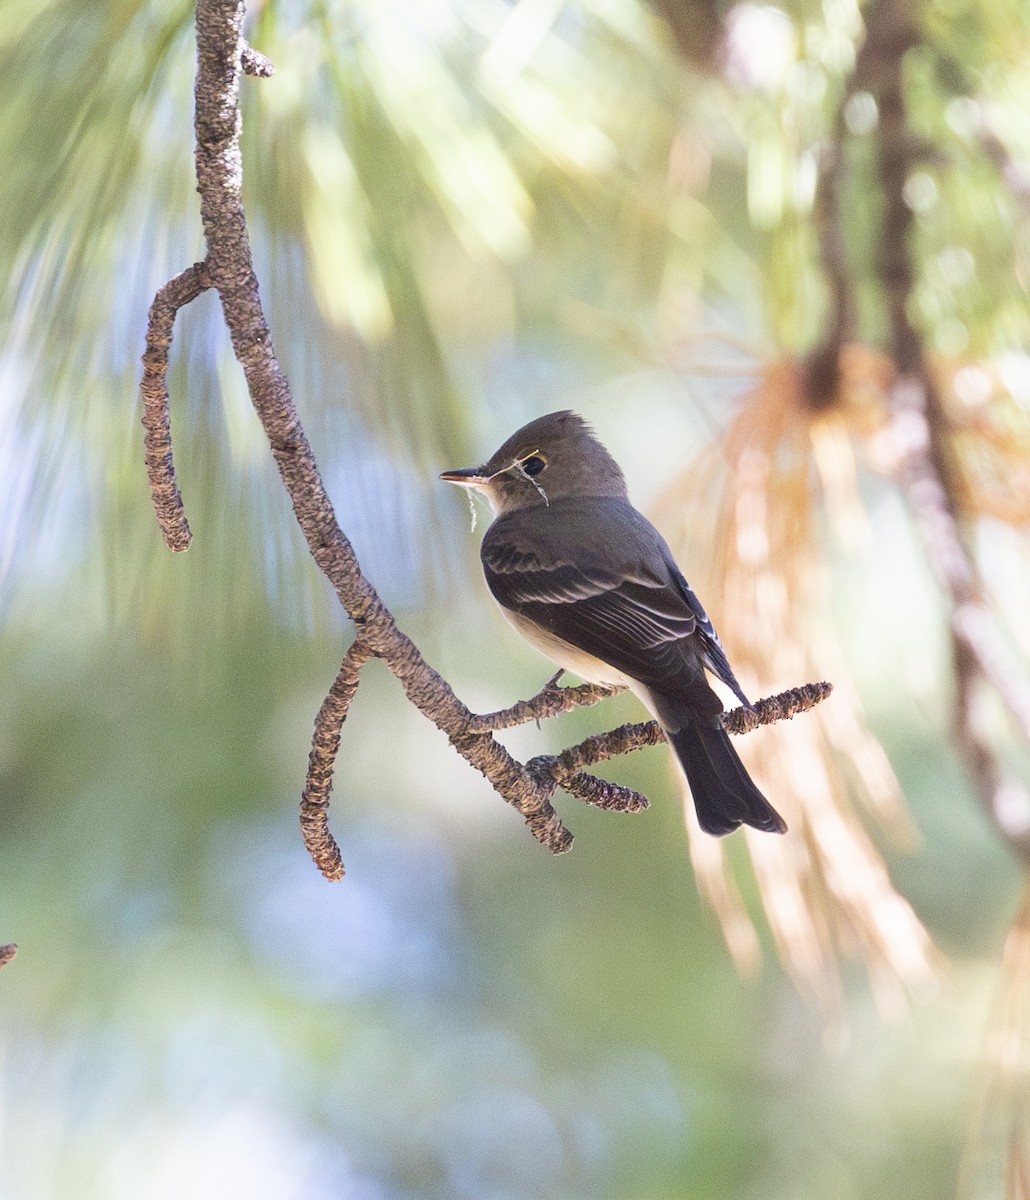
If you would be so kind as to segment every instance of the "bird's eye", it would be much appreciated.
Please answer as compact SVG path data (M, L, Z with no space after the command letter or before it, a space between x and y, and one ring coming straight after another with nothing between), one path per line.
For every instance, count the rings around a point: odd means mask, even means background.
M534 454L521 461L521 467L524 472L531 477L539 475L547 466L546 460L542 457Z

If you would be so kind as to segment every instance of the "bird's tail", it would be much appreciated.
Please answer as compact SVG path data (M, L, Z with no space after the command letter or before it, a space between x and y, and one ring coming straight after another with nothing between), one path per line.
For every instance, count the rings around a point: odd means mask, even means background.
M710 834L721 836L730 833L743 823L765 832L786 833L786 823L765 798L751 779L721 725L690 722L677 732L666 733L683 767L694 801L701 828Z

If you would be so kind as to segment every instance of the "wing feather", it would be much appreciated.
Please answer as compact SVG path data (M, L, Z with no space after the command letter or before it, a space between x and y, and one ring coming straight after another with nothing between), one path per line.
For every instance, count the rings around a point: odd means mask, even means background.
M605 520L607 536L603 545L589 536L577 540L573 563L567 549L567 539L541 536L538 528L524 522L496 521L484 540L482 558L488 585L500 604L539 625L559 639L650 686L671 688L698 680L702 647L697 642L698 617L665 562L664 545L656 531L631 509L634 520L631 537L619 538L618 520ZM631 553L612 554L612 547L627 545ZM652 536L641 539L641 525Z

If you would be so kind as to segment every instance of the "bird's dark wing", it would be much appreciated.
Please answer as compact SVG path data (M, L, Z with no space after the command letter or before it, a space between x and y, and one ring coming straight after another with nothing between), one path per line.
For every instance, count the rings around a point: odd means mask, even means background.
M659 534L627 505L628 515L609 506L590 526L577 521L574 538L554 520L561 514L544 510L532 521L497 520L483 541L482 558L488 586L499 604L542 627L552 635L654 689L671 694L692 691L703 678L701 663L705 650L697 641L698 616L666 566ZM718 698L704 694L706 709Z
M746 708L751 709L751 705L735 677L715 628L700 602L676 564L669 549L663 543L666 564L673 580L697 620L697 635L702 648L702 656L707 667L732 690Z

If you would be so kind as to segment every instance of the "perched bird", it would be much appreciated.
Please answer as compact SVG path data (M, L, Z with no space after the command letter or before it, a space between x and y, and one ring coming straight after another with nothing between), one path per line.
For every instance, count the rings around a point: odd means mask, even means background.
M560 667L589 682L628 685L661 725L686 774L702 830L724 836L743 823L768 832L786 832L786 824L751 780L721 723L722 703L707 681L705 669L715 674L749 707L714 629L660 534L630 503L622 471L582 418L568 410L535 419L511 436L483 466L444 472L439 478L483 493L495 517L482 542L481 556L488 586L508 619L528 641Z

